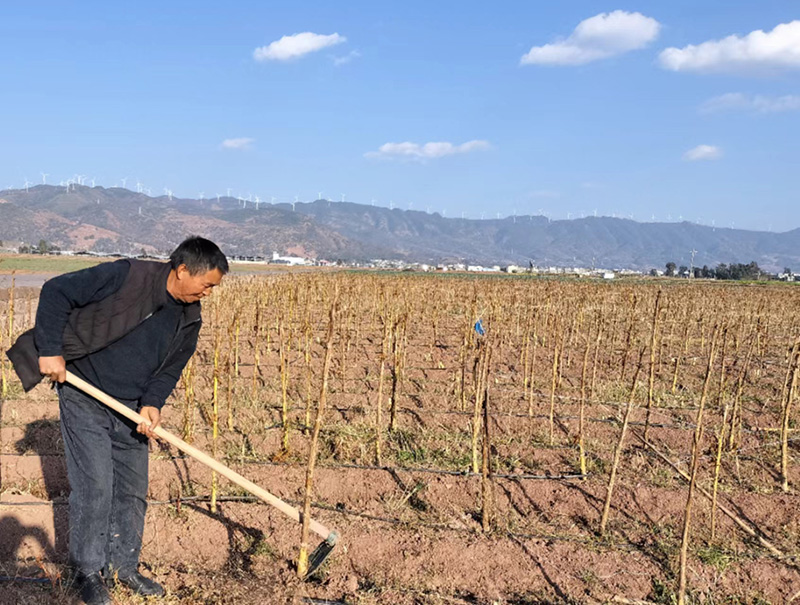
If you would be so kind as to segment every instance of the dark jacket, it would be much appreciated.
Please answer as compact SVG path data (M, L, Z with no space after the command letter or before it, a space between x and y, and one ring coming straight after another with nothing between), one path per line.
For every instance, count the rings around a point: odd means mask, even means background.
M69 362L102 350L125 336L165 305L168 299L166 281L171 268L169 264L136 260L120 260L113 264L126 263L129 267L120 287L104 298L81 306L72 306L73 302L66 301L62 303L70 307L60 343L41 343L39 348L34 334L36 328L23 333L7 353L26 391L32 388L41 381L38 363L39 356L61 355ZM171 341L164 359L152 377L152 393L148 393L149 405L160 406L175 386L176 377L195 349L201 322L200 303L185 304L179 327ZM48 295L48 281L43 288L43 296ZM68 278L61 276L50 281ZM176 363L181 366L176 373Z

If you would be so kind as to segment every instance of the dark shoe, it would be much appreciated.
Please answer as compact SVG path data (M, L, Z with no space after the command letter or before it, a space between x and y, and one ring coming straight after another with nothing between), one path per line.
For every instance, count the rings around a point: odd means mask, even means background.
M117 581L127 587L136 594L143 596L163 596L165 592L162 586L154 580L148 578L137 572L134 572L127 575L117 575Z
M103 579L99 573L92 573L81 577L80 584L80 591L83 602L87 605L111 605L112 601Z

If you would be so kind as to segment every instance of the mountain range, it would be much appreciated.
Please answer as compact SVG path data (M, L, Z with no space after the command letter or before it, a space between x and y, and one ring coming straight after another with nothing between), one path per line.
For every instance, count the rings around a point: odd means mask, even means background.
M131 253L168 253L187 235L198 234L216 241L228 254L251 256L278 253L337 260L366 260L378 258L430 263L459 261L474 264L513 264L545 266L571 266L640 269L663 268L668 261L689 266L694 251L694 266L757 262L763 269L778 271L786 267L800 268L800 229L779 233L713 227L686 222L638 222L622 218L590 217L568 220L550 220L543 216L520 216L484 220L444 217L438 214L323 200L292 204L257 204L230 197L197 200L167 196L153 197L121 188L91 187L73 184L69 187L45 185L0 191L0 240L37 245L42 239L63 249Z

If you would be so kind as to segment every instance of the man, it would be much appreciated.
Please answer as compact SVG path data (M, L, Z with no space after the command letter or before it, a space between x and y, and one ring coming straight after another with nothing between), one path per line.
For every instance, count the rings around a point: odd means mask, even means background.
M69 549L71 564L76 568L83 600L88 605L112 603L105 584L116 581L145 596L162 596L163 587L138 572L138 560L142 541L148 480L148 440L161 420L161 410L196 347L201 318L199 301L210 294L228 271L227 258L212 241L193 236L180 244L167 263L132 260L121 260L58 276L46 282L42 289L34 329L21 337L8 353L27 391L45 375L58 384L61 426L71 490L69 502ZM64 381L67 369L138 412L150 422L136 425Z

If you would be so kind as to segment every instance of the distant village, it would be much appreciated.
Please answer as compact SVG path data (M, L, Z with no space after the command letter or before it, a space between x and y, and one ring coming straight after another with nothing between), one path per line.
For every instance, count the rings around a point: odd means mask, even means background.
M508 264L483 265L464 262L423 263L391 259L374 259L365 261L320 259L280 254L275 250L270 257L261 255L229 255L231 262L242 264L275 265L305 267L341 267L413 272L468 273L565 276L567 275L611 280L618 277L641 276L731 280L776 280L789 282L800 281L800 275L795 275L789 267L775 274L762 271L756 263L742 264L733 263L729 265L721 264L715 268L703 267L678 267L672 262L666 263L665 270L651 269L647 272L630 269L620 269L548 266L539 266L530 261L527 266ZM22 243L0 242L0 249L9 252L69 256L82 256L112 258L145 258L165 261L169 256L142 252L138 254L117 252L111 253L83 250L79 251L63 250L42 240L35 246Z

